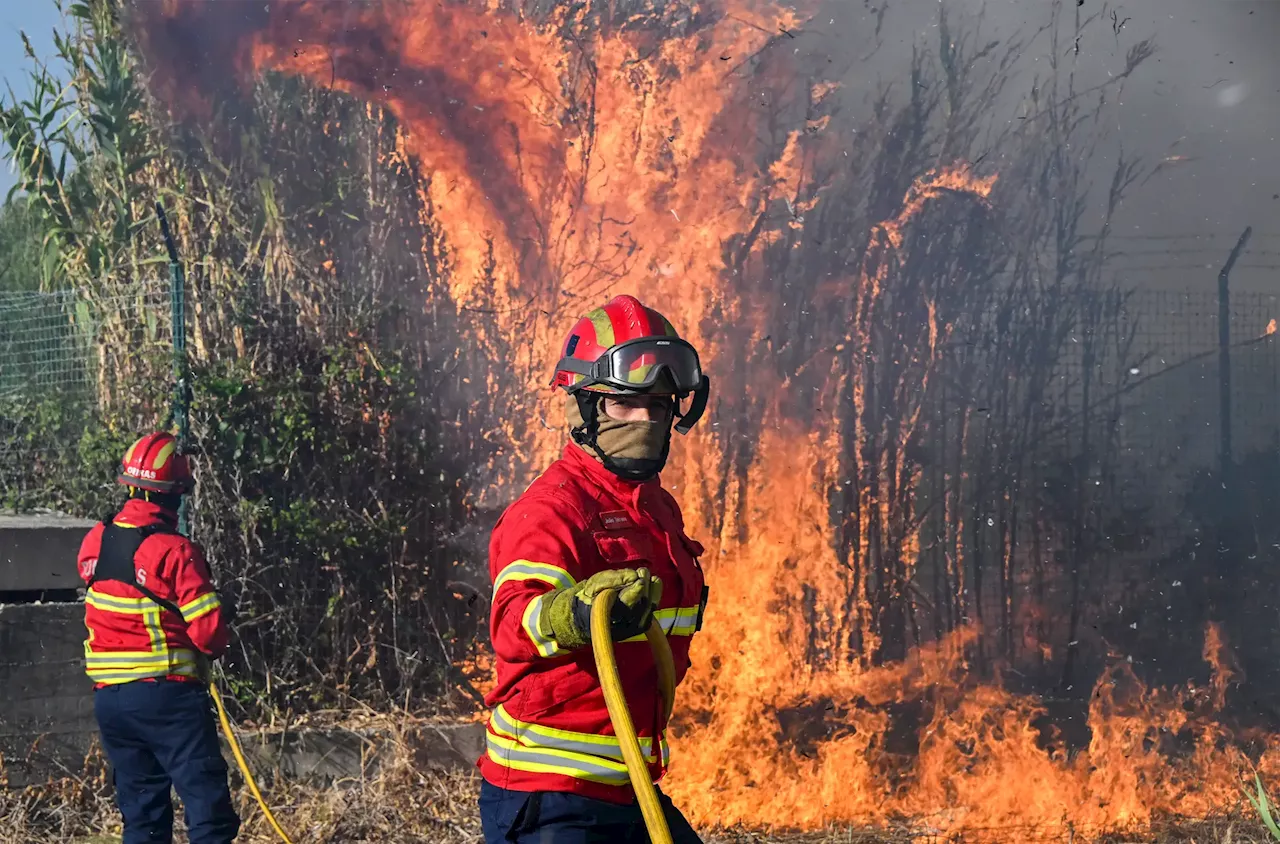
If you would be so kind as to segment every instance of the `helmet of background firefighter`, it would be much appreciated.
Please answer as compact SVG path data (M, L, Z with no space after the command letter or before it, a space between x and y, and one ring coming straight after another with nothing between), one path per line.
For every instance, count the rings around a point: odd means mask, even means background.
M171 434L163 432L154 432L146 435L134 442L124 454L117 482L125 486L165 495L182 495L190 492L194 484L189 462L185 456L179 452L177 439Z

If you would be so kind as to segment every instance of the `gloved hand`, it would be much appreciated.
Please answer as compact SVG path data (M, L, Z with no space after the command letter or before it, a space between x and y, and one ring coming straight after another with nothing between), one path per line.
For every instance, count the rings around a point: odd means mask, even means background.
M651 623L654 610L660 602L662 585L659 578L651 576L647 568L634 569L617 569L602 571L569 588L558 590L544 604L538 623L541 634L555 640L560 647L570 649L585 646L591 642L591 602L604 591L615 588L620 590L611 612L611 639L621 641L644 633Z
M223 622L229 626L237 620L238 603L233 596L225 588L217 590L219 598Z

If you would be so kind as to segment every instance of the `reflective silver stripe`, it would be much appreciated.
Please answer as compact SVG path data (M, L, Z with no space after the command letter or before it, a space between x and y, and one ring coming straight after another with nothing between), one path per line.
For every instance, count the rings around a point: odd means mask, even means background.
M109 612L115 612L133 614L140 614L156 606L147 598L130 598L105 595L90 589L86 593L86 603L98 609Z
M699 607L683 607L657 610L654 615L664 633L669 636L692 636L696 631ZM645 641L646 636L643 634L622 640L629 643Z
M575 754L567 753L548 748L524 748L490 733L487 737L487 752L494 761L507 767L538 773L554 773L612 785L627 785L630 779L624 765L615 767L604 761L593 762Z
M501 586L510 581L535 580L549 584L555 589L569 588L577 584L575 579L564 569L554 565L527 560L516 560L503 568L495 580L493 593L495 597Z
M670 619L662 618L659 611L660 624L667 635L681 635L690 636L695 632L699 607L693 607L677 608Z
M619 740L614 736L598 736L525 723L512 718L500 704L492 713L490 729L506 738L517 741L523 746L555 749L614 761L620 763L624 762ZM650 763L658 762L652 751L652 739L648 737L638 737L638 742L642 753ZM670 753L668 744L664 739L660 743L663 765L669 763Z
M95 653L88 656L85 661L90 665L134 665L138 666L159 665L170 665L169 655L163 653L132 656L124 655L99 654Z
M183 620L189 622L195 620L221 606L219 598L216 592L210 592L184 605L179 607Z
M539 619L542 613L543 603L555 593L549 592L538 596L528 603L522 618L522 626L540 655L544 657L552 657L561 654L561 649L555 640L543 635L539 628Z
M175 650L159 653L121 652L86 652L86 665L91 672L95 666L101 666L98 670L121 669L136 667L140 670L146 670L156 667L172 669L197 665L197 659L194 652L187 650Z

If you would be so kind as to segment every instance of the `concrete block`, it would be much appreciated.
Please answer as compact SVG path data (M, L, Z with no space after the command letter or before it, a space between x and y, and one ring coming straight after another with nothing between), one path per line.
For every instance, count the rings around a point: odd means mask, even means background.
M400 730L380 730L310 729L294 731L264 731L237 734L256 775L278 775L287 780L329 783L344 779L373 776L385 765L408 762L418 769L470 770L484 748L484 724L468 722L410 726Z
M7 604L0 603L0 665L57 662L83 659L83 643L87 633L84 623L84 604L75 603Z
M84 604L0 604L0 749L7 785L16 787L45 781L68 772L79 772L96 736L96 724L93 713L93 688L83 668Z
M0 514L0 592L12 592L77 589L82 585L76 570L76 559L81 541L95 522L53 513L31 515Z

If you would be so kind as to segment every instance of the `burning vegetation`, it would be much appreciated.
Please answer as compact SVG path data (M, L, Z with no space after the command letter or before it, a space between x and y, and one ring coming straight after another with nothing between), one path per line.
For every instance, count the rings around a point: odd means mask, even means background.
M707 551L711 604L680 699L669 791L699 825L818 828L831 824L903 824L947 834L1020 840L1146 827L1165 815L1210 816L1241 803L1241 782L1254 770L1280 774L1266 715L1234 705L1236 691L1266 651L1244 649L1272 587L1246 599L1190 564L1200 540L1156 535L1125 504L1126 444L1121 401L1140 369L1124 292L1106 272L1108 225L1119 204L1153 170L1110 149L1100 120L1153 48L1136 41L1097 88L1078 83L1068 44L1094 25L1075 5L1026 38L984 41L981 21L938 14L935 43L920 43L889 84L868 85L885 11L853 13L845 0L791 7L749 0L710 3L374 2L168 0L130 4L127 26L151 75L151 93L182 122L175 134L204 156L253 146L254 185L272 223L242 256L232 290L253 277L304 279L263 294L300 310L299 329L324 333L321 303L375 286L399 306L379 329L409 350L397 364L441 374L412 384L436 398L443 440L465 482L450 495L451 555L469 560L458 522L501 506L552 454L561 432L542 418L547 348L572 315L616 292L637 292L660 305L702 352L716 387L709 425L683 443L666 478ZM246 340L214 292L220 269L196 267L208 337L243 356ZM344 663L352 697L366 672L408 695L402 656L360 646ZM375 349L355 348L365 378L393 385ZM1045 48L1049 67L1025 84L1015 77L1031 49ZM353 420L396 437L396 405ZM326 200L324 214L290 216L288 197ZM192 206L184 217L193 240L205 230L211 211ZM376 596L358 577L341 589ZM1203 601L1171 595L1203 586Z

